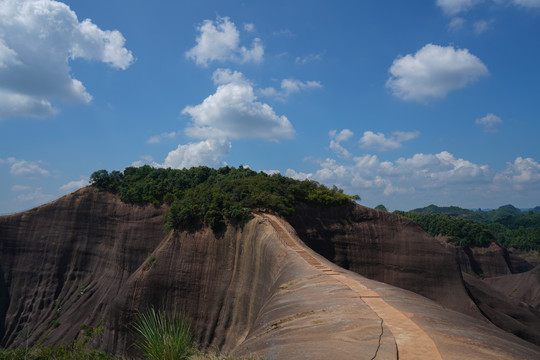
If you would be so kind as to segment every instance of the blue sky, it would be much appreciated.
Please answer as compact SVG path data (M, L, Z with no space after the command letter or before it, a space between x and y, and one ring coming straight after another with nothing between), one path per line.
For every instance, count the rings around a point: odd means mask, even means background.
M540 0L437 0L417 2L393 1L208 1L182 2L1 0L0 9L0 214L25 210L57 198L87 184L90 173L98 169L117 170L144 164L167 167L240 165L337 186L362 197L361 204L372 207L382 203L390 209L406 210L430 204L491 208L510 203L522 208L540 206L540 69Z

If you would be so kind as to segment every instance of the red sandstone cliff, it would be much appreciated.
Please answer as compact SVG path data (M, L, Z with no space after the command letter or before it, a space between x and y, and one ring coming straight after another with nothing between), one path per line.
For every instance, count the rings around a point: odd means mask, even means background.
M268 220L256 217L240 227L230 226L217 237L207 228L194 233L165 231L163 225L164 208L123 204L115 195L88 187L33 210L0 218L0 346L14 346L43 339L49 343L68 342L76 336L82 323L95 325L101 320L106 329L97 346L111 353L127 353L134 338L130 326L134 313L149 306L184 310L191 319L196 341L202 345L238 355L258 355L268 359L305 357L342 359L395 358L405 358L408 350L418 348L418 340L425 336L444 358L539 358L538 348L496 328L484 320L467 294L453 255L409 220L358 206L326 210L305 208L299 210L293 221L294 229L286 225L292 241L301 245L300 239L334 262L360 274L416 292L445 306L441 306L421 296L356 275L328 262L307 248L295 252ZM411 336L402 329L409 329L419 336Z

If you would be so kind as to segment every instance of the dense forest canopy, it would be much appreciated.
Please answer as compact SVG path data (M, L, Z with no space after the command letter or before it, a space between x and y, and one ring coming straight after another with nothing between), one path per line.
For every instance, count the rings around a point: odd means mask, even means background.
M508 248L512 247L527 250L540 250L540 207L523 212L511 205L502 206L498 209L486 211L476 211L454 207L440 207L432 205L424 208L416 209L409 212L396 211L397 214L411 218L432 235L441 235L450 236L449 241L464 246L485 246L494 241Z
M227 166L217 169L202 166L183 170L146 167L127 167L124 172L100 170L93 173L90 179L93 186L117 193L123 202L139 204L150 203L159 206L164 203L171 205L166 216L166 226L175 229L195 229L205 224L217 232L224 227L225 221L240 222L247 219L252 209L265 208L286 218L293 214L297 205L304 203L322 206L332 206L351 203L361 198L348 195L336 187L330 188L309 180L300 181L285 177L279 174L269 175L263 172L257 172L241 166L237 168Z

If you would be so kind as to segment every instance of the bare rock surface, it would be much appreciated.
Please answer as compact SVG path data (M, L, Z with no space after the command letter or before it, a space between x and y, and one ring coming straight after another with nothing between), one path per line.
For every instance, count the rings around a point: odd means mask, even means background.
M477 317L482 318L475 305L469 298L465 289L458 266L451 252L411 220L383 211L377 211L364 206L348 206L328 209L308 207L301 209L292 220L292 224L303 242L317 252L338 265L368 278L376 280L415 292L455 310Z
M488 284L500 292L513 299L522 303L526 304L536 311L540 312L540 266L536 266L535 268L527 272L505 276L487 278L483 281Z
M266 359L489 359L540 359L540 348L494 326L484 319L465 291L457 264L450 253L411 222L365 208L352 208L353 216L342 227L314 217L303 220L308 226L294 228L272 215L255 216L243 226L228 226L223 233L216 235L206 228L193 233L165 231L163 225L164 207L127 205L111 194L85 188L51 203L23 213L0 217L0 346L16 346L41 340L53 344L70 341L79 333L81 324L97 325L101 321L105 328L103 335L95 345L111 353L134 355L132 344L136 339L130 325L136 312L150 307L184 310L191 321L196 341L204 347L215 348L232 355L260 357ZM330 235L331 242L319 244L334 250L335 260L346 262L355 270L366 267L365 273L402 287L398 288L351 272L327 260L302 243L305 233L318 240ZM317 228L313 223L330 225Z

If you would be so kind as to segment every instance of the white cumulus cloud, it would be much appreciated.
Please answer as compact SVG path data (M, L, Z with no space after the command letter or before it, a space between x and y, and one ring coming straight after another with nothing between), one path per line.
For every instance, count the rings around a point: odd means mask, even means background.
M264 49L262 42L258 37L254 39L250 48L244 46L240 46L240 33L233 22L227 17L218 17L215 22L211 20L205 20L196 30L200 33L196 38L196 45L186 52L186 57L195 61L197 65L206 67L211 61L232 61L240 63L252 62L257 63L262 62L264 55ZM246 24L245 30L250 32L254 30L254 24Z
M184 130L189 137L202 139L215 138L227 138L232 139L249 138L254 139L258 138L272 140L293 138L295 132L293 127L285 115L278 116L269 105L258 101L252 86L241 73L223 69L218 69L214 74L214 81L218 87L215 93L207 97L201 104L194 106L188 106L183 109L182 114L188 114L192 119L192 125Z
M450 45L445 47L432 44L428 44L413 55L409 54L395 59L389 70L391 75L386 84L394 95L405 100L425 101L431 98L441 98L451 91L462 88L484 76L488 76L488 69L479 58L470 53L467 49L456 49Z
M488 166L474 163L468 160L460 158L446 151L434 154L419 153L409 157L403 157L392 160L381 160L378 156L370 154L355 156L342 160L338 160L330 158L315 161L319 167L315 172L305 173L292 169L287 170L286 175L299 179L308 179L315 180L330 186L334 184L352 194L358 194L365 200L375 203L381 203L383 197L395 201L404 201L408 203L422 201L429 203L435 199L442 201L455 199L459 196L467 197L478 196L491 184L493 178Z
M497 130L497 126L501 125L504 121L499 117L491 113L488 113L487 115L481 118L475 120L475 124L479 125L484 127L484 131L487 132L496 132Z
M413 139L419 136L420 133L417 131L406 132L398 131L393 132L391 137L386 137L382 132L375 133L371 131L366 131L363 135L359 142L361 147L367 149L375 149L379 151L384 151L396 149L402 147L402 143Z
M540 185L540 164L531 158L517 157L513 163L507 163L507 168L495 176L495 182L499 184L511 184L515 189L520 190L534 186L537 193L538 191L538 185Z
M88 19L79 22L76 14L66 4L51 0L5 0L0 3L0 119L9 117L22 116L45 117L56 114L58 110L53 107L51 101L58 100L67 103L89 103L92 97L81 82L73 77L69 65L69 60L78 58L101 61L115 68L126 69L134 60L133 55L124 47L125 39L119 31L102 30Z
M329 132L330 140L330 144L329 146L331 150L339 156L344 158L348 158L352 156L350 152L341 145L341 142L350 140L354 135L352 131L348 129L344 129L338 133L335 129Z
M190 168L196 166L200 166L219 167L224 165L223 159L229 154L232 146L229 140L223 139L209 139L195 143L189 143L185 145L178 145L178 148L170 152L167 156L163 164L154 164L154 166L159 166L167 168L178 168L176 169Z
M301 180L311 179L313 175L314 174L310 173L296 172L295 170L291 169L287 169L285 175L296 180Z

